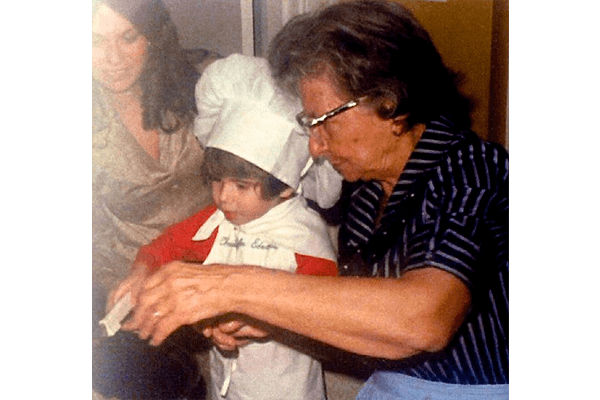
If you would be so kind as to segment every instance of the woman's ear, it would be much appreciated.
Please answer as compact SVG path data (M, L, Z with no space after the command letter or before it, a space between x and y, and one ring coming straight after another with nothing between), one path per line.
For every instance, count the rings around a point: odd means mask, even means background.
M408 118L408 114L404 114L393 118L392 121L392 132L395 136L399 137L400 136L409 130L407 127L406 119Z

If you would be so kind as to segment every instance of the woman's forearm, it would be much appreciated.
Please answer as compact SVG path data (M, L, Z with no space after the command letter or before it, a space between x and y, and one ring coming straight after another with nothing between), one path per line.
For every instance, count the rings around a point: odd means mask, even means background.
M139 331L141 339L152 338L151 343L157 345L180 326L206 320L229 313L239 313L352 352L370 356L394 359L408 357L423 351L437 351L444 347L461 324L470 306L470 295L466 286L453 275L435 268L424 268L408 272L398 279L322 277L292 274L286 272L247 266L207 265L202 267L182 262L174 262L165 266L148 278L139 296L139 302L130 321L124 325L124 329Z
M377 308L386 304L385 300L377 305L374 298L379 297L392 282L378 282L377 293L373 288L374 281L293 275L269 270L265 275L254 281L259 276L247 276L244 283L235 284L237 291L233 287L226 290L235 293L235 303L236 311L278 326L346 350L366 355L383 357L395 351L401 351L394 342L395 331L391 313L379 313ZM417 352L416 347L405 344L402 353L411 355ZM229 283L236 283L233 278Z
M224 293L230 293L232 311L244 314L346 350L365 355L392 359L408 357L423 351L435 351L443 348L462 321L467 311L470 297L465 286L450 274L430 268L410 272L404 279L350 278L301 276L278 271L258 269L252 273L234 274L224 281Z

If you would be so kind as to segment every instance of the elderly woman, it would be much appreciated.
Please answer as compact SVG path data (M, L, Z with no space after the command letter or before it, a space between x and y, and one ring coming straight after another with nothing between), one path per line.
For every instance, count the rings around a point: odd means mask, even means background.
M208 204L210 194L198 173L204 151L191 131L196 109L193 91L200 74L187 60L179 44L176 29L166 9L160 0L98 0L93 2L92 27L92 82L93 94L92 155L93 275L95 321L101 317L106 296L127 274L139 247L148 243L166 227L185 218Z
M309 145L313 157L328 159L347 181L341 203L342 221L339 236L340 277L300 276L253 267L196 266L173 262L148 279L138 298L134 315L126 327L157 344L179 326L231 312L243 314L351 352L384 360L362 389L359 398L462 399L470 398L508 399L508 164L506 152L499 146L481 140L471 133L468 102L458 93L455 76L444 65L428 34L406 9L394 2L361 1L341 3L291 20L275 38L269 59L276 78L286 87L300 95L304 110L297 118L310 136ZM234 347L240 335L234 330L218 333L220 342Z

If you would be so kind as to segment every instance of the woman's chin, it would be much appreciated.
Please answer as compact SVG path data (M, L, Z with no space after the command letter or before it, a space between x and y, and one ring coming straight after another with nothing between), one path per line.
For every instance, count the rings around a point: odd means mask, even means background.
M135 84L135 80L122 80L100 79L96 79L104 88L113 93L118 94L124 93L132 89Z

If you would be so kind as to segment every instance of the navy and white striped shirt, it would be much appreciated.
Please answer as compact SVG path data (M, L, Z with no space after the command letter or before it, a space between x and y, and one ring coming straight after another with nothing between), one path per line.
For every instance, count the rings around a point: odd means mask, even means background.
M508 384L508 154L501 146L483 141L470 132L454 132L450 122L442 118L435 122L429 123L392 192L379 225L375 227L378 210L384 194L381 185L374 181L357 183L352 186L349 203L339 235L341 274L399 278L405 271L428 266L437 267L455 275L468 285L472 294L472 308L466 320L450 344L443 351L433 354L426 354L400 362L390 362L387 368L425 380L459 384Z

